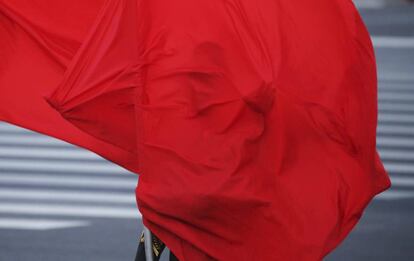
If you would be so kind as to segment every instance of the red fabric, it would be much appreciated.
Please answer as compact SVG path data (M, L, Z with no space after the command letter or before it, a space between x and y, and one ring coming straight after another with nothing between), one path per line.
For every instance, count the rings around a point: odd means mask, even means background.
M138 171L136 152L132 152L103 141L80 130L65 119L44 101L43 95L48 94L57 87L82 43L104 1L100 0L74 0L69 3L65 0L44 0L40 1L26 0L0 0L0 119L14 124L56 137L91 150L110 160L115 162L132 171Z
M143 216L143 221L182 261L227 260L321 260L345 238L360 218L370 199L390 186L390 180L376 150L377 104L377 84L375 58L368 32L352 2L347 0L298 1L294 0L236 0L206 1L116 0L96 1L30 0L0 1L0 119L56 137L86 148L140 175L136 193L138 207Z

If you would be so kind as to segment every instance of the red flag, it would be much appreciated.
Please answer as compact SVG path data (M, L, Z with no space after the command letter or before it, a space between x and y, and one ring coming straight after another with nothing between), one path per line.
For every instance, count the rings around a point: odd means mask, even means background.
M65 119L46 102L43 96L57 88L74 57L88 33L104 1L100 0L88 1L77 0L69 2L62 0L44 0L40 1L24 0L17 1L0 1L0 119L33 130L55 137L86 148L132 171L137 171L136 153L132 152L96 138L80 130Z
M213 1L110 0L102 1L0 1L0 95L0 119L47 134L86 148L140 175L136 192L138 207L142 214L144 224L171 249L180 260L320 260L336 247L350 232L373 197L390 186L390 181L376 149L377 105L377 83L374 51L366 27L351 1L322 0L309 2L286 0L241 1L237 0Z

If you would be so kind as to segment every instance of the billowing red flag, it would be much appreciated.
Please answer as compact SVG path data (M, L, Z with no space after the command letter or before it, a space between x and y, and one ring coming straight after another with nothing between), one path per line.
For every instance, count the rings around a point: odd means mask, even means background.
M0 1L0 119L82 146L140 175L136 192L138 207L142 214L144 224L166 244L181 261L228 260L320 260L336 247L350 232L373 197L391 185L376 148L377 106L377 83L375 58L368 32L352 2L347 0L319 0L310 2L295 0L223 0L219 1L103 0L86 1L42 0Z
M103 0L75 0L70 2L63 0L44 0L40 1L26 0L0 0L0 119L36 131L59 138L91 150L133 171L137 171L136 151L132 152L108 142L100 140L86 132L80 130L64 118L47 103L43 96L53 91L62 82L62 78L69 67L85 38L89 33L98 13L104 2Z

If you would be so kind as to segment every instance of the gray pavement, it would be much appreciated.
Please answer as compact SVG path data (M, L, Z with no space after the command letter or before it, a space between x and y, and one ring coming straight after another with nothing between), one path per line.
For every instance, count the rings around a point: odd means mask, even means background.
M134 190L138 180L138 176L104 160L95 154L70 145L64 142L13 126L1 123L0 128L0 261L40 260L38 261L66 260L133 260L141 227L140 214L136 206Z
M23 261L132 260L135 254L139 233L142 227L135 201L134 190L137 180L137 176L107 162L94 154L57 140L1 122L0 127L0 261ZM392 260L405 261L414 260L414 6L402 5L370 5L358 3L375 45L378 63L379 83L379 120L377 145L381 156L392 177L393 187L372 202L359 223L349 236L326 260L331 261L385 261Z

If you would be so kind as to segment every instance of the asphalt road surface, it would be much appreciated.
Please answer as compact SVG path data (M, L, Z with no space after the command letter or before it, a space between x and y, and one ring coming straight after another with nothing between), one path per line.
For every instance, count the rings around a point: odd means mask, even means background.
M0 127L0 261L95 261L133 260L142 226L135 201L134 190L138 177L110 163L94 154L57 140L1 122ZM386 168L392 176L393 188L376 198L370 205L359 223L350 235L326 260L331 261L387 261L391 260L414 261L414 6L397 5L390 7L371 3L360 6L362 15L372 36L377 56L379 80L379 120L377 146ZM165 261L168 248L163 257Z

